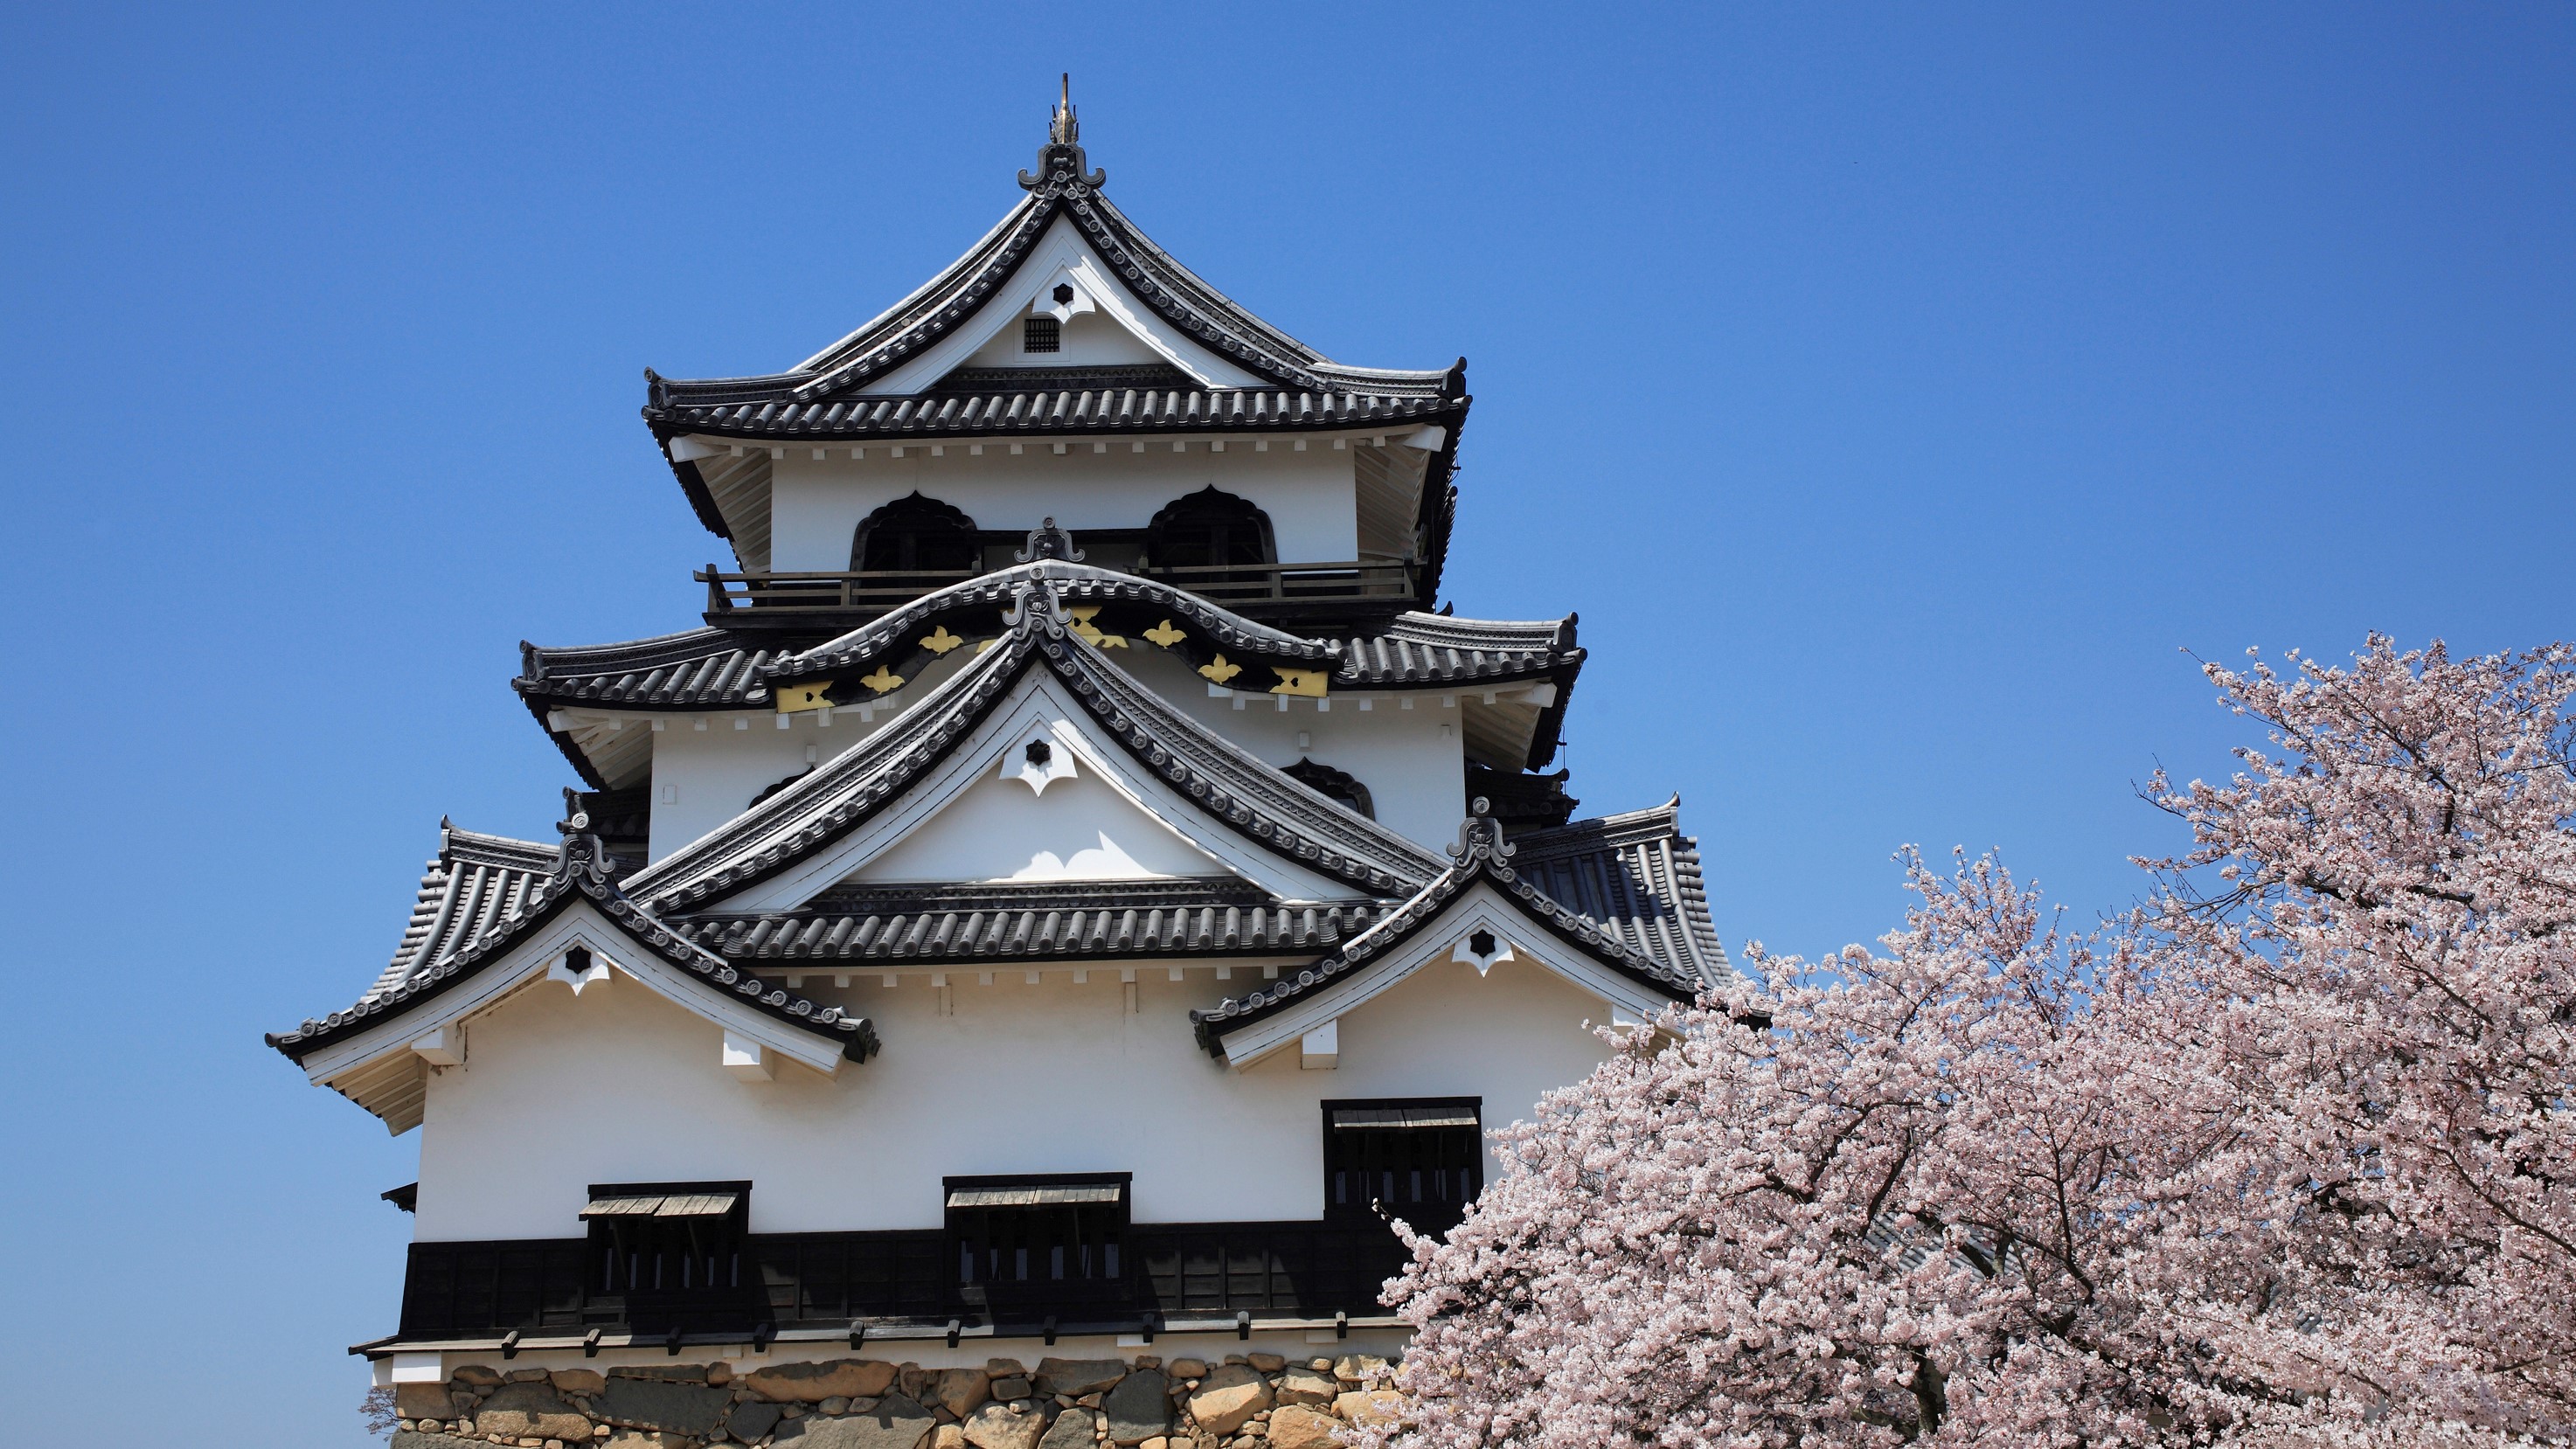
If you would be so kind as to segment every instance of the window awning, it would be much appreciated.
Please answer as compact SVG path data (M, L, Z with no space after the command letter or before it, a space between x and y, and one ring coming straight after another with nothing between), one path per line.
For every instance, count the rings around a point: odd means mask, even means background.
M1110 1182L1090 1184L1062 1184L999 1186L950 1189L946 1202L947 1209L1064 1205L1069 1204L1115 1204L1124 1200L1125 1184Z
M1392 1106L1337 1108L1331 1109L1332 1126L1337 1130L1362 1128L1385 1129L1477 1128L1479 1122L1475 1108L1459 1106Z
M731 1191L656 1193L636 1193L593 1196L580 1214L581 1219L674 1218L700 1218L723 1217L732 1213L740 1200L740 1193Z

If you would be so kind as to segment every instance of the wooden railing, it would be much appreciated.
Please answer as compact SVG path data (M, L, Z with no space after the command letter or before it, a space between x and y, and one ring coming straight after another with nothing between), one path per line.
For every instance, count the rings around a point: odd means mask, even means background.
M1025 1282L966 1285L957 1280L954 1245L942 1230L749 1236L715 1286L690 1290L610 1291L585 1239L415 1243L410 1250L400 1324L406 1340L498 1337L509 1332L579 1334L592 1328L643 1335L748 1332L764 1324L777 1328L887 1323L1034 1326L1051 1319L1064 1331L1155 1328L1176 1319L1365 1316L1379 1314L1379 1289L1405 1260L1401 1244L1386 1226L1370 1222L1266 1222L1129 1226L1119 1273L1108 1285Z
M1142 569L1137 574L1234 607L1370 599L1398 602L1414 599L1419 585L1418 564L1406 559L1380 557L1353 561L1304 562ZM691 575L708 589L706 611L711 616L746 609L768 614L880 614L931 591L976 577L975 572L813 571L727 572L710 566Z

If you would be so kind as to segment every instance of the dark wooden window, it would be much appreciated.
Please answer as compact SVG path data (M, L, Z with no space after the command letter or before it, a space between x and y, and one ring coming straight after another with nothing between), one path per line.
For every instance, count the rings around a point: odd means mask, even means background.
M629 1295L728 1294L744 1287L741 1247L747 1233L749 1181L731 1182L594 1184L581 1217L588 1226L589 1260L596 1291Z
M876 509L861 522L854 535L852 569L873 572L973 573L982 566L981 538L972 519L958 508L915 492Z
M1210 487L1171 502L1156 514L1149 524L1147 554L1153 569L1230 567L1276 563L1272 525L1264 512L1247 500Z
M1328 1101L1324 1104L1326 1219L1345 1220L1373 1216L1381 1210L1423 1232L1439 1232L1455 1225L1481 1188L1482 1157L1479 1098Z
M953 1177L945 1179L948 1258L953 1281L964 1301L1005 1309L1019 1303L1120 1296L1132 1265L1127 1254L1130 1173L999 1177Z
M1051 316L1025 318L1023 340L1025 353L1056 353L1061 351L1061 327L1057 319Z

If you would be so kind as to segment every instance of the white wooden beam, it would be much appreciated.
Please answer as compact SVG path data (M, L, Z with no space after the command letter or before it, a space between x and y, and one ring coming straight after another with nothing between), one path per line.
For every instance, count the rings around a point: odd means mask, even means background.
M461 1024L450 1023L417 1039L411 1045L411 1052L429 1065L439 1067L454 1067L464 1065L465 1047Z
M1300 1067L1307 1070L1336 1070L1338 1063L1338 1018L1304 1033L1300 1041Z
M738 1080L746 1082L771 1081L774 1075L774 1066L765 1045L727 1030L723 1035L722 1062L724 1069Z

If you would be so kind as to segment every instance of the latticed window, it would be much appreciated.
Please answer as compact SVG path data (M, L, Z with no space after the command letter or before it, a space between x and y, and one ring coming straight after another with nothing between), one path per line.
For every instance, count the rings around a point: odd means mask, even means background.
M726 1291L742 1286L741 1244L747 1228L749 1182L594 1184L580 1218L586 1223L598 1292L623 1294Z
M1061 351L1061 324L1053 316L1035 316L1024 319L1024 351L1028 353L1057 353Z
M1344 1218L1373 1216L1380 1211L1405 1220L1418 1231L1438 1231L1456 1224L1481 1188L1482 1157L1479 1098L1327 1102L1325 1106L1326 1216Z
M1051 1294L1091 1287L1106 1293L1123 1280L1128 1219L1129 1174L947 1179L946 1216L956 1283L963 1289L1011 1294L1033 1290Z

